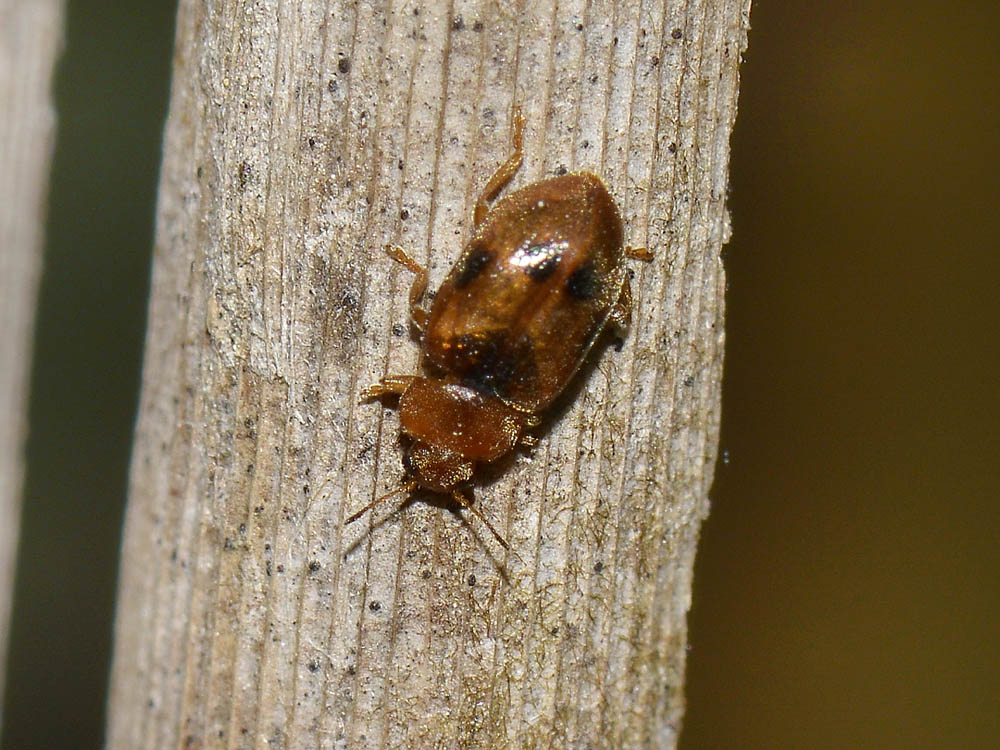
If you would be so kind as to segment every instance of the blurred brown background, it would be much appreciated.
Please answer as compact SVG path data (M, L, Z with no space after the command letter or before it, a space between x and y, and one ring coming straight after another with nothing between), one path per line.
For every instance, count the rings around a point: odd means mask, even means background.
M998 431L1000 224L1000 4L993 0L947 4L927 2L832 3L783 0L754 7L732 161L733 240L724 251L729 282L723 452L697 562L688 681L689 708L681 748L983 748L1000 746L1000 467ZM107 0L69 1L67 45L56 80L59 123L34 365L28 473L3 730L4 748L95 748L101 744L118 542L144 321L156 175L169 76L175 0L122 4Z

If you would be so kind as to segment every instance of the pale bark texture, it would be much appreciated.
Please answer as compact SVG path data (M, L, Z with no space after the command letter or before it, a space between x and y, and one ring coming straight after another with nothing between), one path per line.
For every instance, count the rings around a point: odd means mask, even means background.
M0 707L4 682L8 632L24 475L24 446L27 430L28 390L38 283L44 245L44 221L55 128L55 112L52 100L52 73L62 40L63 3L59 0L0 0Z
M146 357L125 534L108 732L110 747L533 748L674 747L682 716L686 619L697 533L706 512L717 447L723 346L723 245L728 235L727 164L750 1L607 2L185 2L181 3L159 205ZM383 376L417 372L419 348L407 328L408 273L384 255L386 243L399 243L428 266L434 289L470 235L474 200L493 169L509 154L513 104L526 115L525 163L513 186L581 167L602 174L623 212L629 245L651 247L656 260L633 264L634 317L621 349L603 345L542 424L539 444L493 470L476 490L479 506L512 546L507 554L476 518L426 494L389 500L357 524L343 525L348 515L401 481L398 414L381 403L358 403L361 389Z

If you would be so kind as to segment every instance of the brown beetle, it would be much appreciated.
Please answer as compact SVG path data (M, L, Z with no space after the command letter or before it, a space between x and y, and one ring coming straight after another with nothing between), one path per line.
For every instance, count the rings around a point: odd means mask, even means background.
M458 504L476 513L506 550L510 546L459 489L471 481L477 463L493 462L521 445L532 446L537 440L525 431L539 423L537 416L562 392L609 321L626 328L630 318L631 297L625 256L650 260L648 251L624 247L621 216L601 179L589 172L576 172L530 184L487 206L512 179L522 163L523 120L519 107L514 107L513 154L496 170L476 202L473 236L441 286L429 311L420 304L427 285L427 271L399 248L387 246L388 254L416 274L409 293L412 322L420 334L425 375L390 376L363 391L363 400L398 395L401 430L411 440L403 459L408 478L398 489L373 501L347 519L350 524L386 497L420 488L450 495Z

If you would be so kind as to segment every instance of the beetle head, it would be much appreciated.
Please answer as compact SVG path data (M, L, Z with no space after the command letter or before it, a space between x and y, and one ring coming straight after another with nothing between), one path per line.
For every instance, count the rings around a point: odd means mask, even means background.
M417 441L411 444L404 455L403 462L407 472L420 486L435 492L450 493L459 485L471 479L473 472L473 462L465 459L456 452Z

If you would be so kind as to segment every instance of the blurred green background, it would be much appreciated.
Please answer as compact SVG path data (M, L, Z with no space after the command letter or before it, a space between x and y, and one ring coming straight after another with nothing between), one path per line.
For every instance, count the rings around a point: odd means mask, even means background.
M1000 746L1000 536L997 369L1000 364L1000 246L1000 4L996 0L947 4L927 2L832 3L784 0L755 6L732 154L733 241L724 250L729 283L723 451L697 564L690 634L688 709L681 748L983 748ZM27 482L3 726L4 748L98 748L102 737L117 556L144 323L157 170L167 95L175 0L125 4L103 0L68 2L66 47L55 81L59 118L33 371Z

